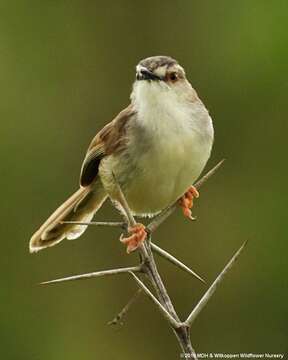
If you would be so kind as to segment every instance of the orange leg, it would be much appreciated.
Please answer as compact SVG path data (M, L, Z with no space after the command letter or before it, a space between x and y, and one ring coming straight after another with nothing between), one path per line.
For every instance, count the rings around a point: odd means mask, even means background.
M123 237L121 234L120 240L123 244L127 245L127 252L128 254L132 252L138 248L145 240L147 236L147 233L143 224L139 223L137 223L137 224L133 226L128 228L128 233L131 235L127 237Z
M187 191L179 200L179 204L182 208L182 209L184 216L192 220L195 220L192 215L191 209L193 206L193 199L199 197L199 193L195 187L193 186L191 186Z

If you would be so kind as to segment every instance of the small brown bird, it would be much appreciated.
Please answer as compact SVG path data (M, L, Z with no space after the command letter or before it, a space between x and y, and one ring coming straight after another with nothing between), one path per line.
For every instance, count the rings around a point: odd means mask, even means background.
M97 134L90 144L82 166L80 177L80 188L50 216L30 240L30 252L35 252L54 245L66 238L70 240L78 238L88 226L63 223L65 221L89 222L108 196L124 214L115 182L114 175L123 192L133 214L137 216L153 216L179 199L185 217L192 218L191 211L193 199L199 195L196 189L191 185L201 173L210 155L214 135L212 121L207 110L186 78L184 69L172 57L154 56L140 61L136 68L136 78L131 96L131 104L121 112ZM141 223L129 229L130 236L121 240L126 244L128 253L134 250L147 238L145 228Z

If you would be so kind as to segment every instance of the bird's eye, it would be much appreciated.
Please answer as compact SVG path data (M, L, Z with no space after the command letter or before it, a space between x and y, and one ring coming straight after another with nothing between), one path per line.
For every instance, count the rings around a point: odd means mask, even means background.
M168 75L170 81L171 80L173 82L175 82L178 78L177 73L173 72Z

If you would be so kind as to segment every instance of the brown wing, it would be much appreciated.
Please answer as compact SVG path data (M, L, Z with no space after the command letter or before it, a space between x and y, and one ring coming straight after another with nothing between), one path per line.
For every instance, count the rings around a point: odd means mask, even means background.
M129 120L135 114L135 110L133 109L132 105L130 105L119 113L114 120L109 123L100 130L94 138L91 143L89 147L82 165L80 176L80 185L84 187L89 186L95 179L98 173L98 170L101 159L107 155L121 151L125 147L126 143L126 125Z

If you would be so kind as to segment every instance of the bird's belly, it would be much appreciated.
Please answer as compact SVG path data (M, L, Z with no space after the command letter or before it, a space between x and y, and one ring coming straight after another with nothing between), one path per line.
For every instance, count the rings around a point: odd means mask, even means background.
M210 152L210 148L204 144L200 143L189 137L181 141L157 143L155 146L149 146L144 149L140 147L134 148L133 153L125 152L120 156L109 160L109 168L113 168L118 181L124 193L128 203L134 215L147 216L155 214L170 205L183 195L188 188L199 176L209 157ZM115 196L107 183L105 187L112 198Z
M188 188L199 175L202 169L199 165L198 161L195 161L187 155L183 153L181 155L178 151L178 154L167 153L162 156L151 156L150 160L145 161L146 159L141 160L148 166L144 166L139 172L139 175L135 174L134 180L126 191L127 200L135 214L150 214L157 213L177 200Z

